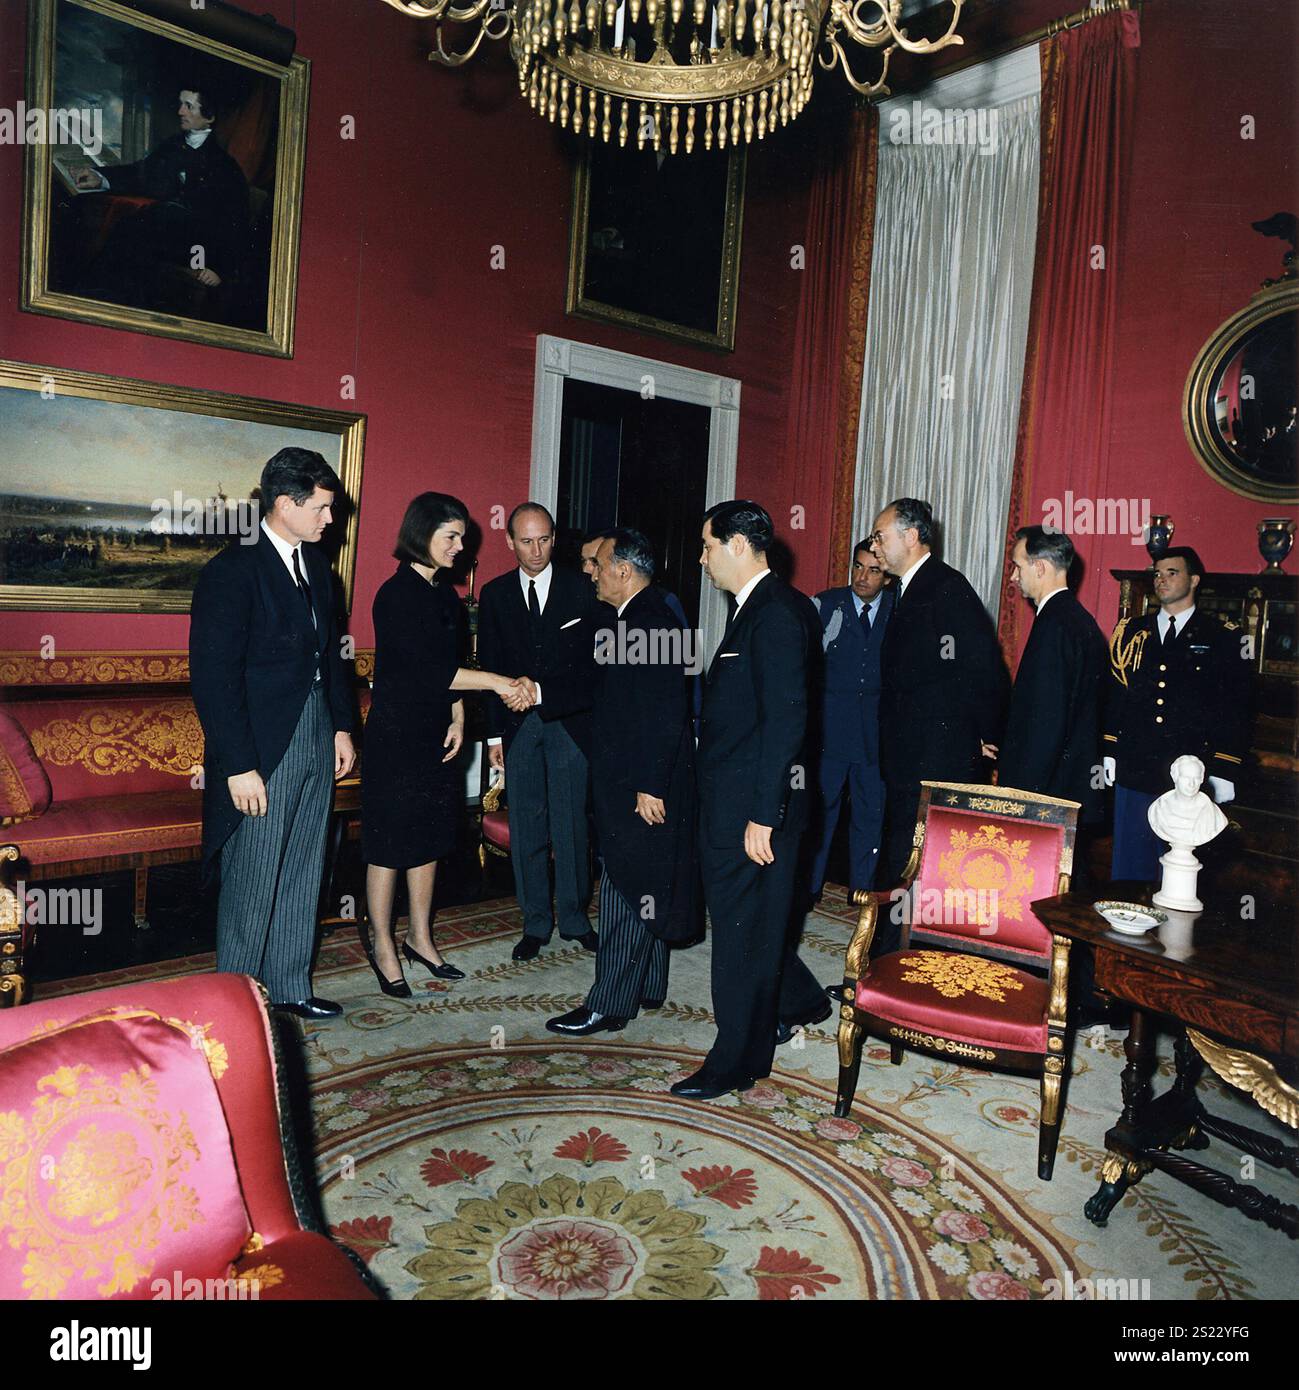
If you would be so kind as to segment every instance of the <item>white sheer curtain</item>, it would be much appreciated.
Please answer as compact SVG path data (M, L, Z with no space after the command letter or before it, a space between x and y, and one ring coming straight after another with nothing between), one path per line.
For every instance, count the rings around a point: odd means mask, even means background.
M868 533L877 511L894 496L915 496L931 502L939 528L941 555L968 576L995 620L1003 586L1003 545L1014 456L1032 284L1038 203L1040 86L1037 50L1035 46L938 82L917 97L896 98L880 107L879 165L854 513L856 539ZM924 144L937 134L938 111L948 111L948 140ZM963 124L963 144L952 139L955 110L973 113Z

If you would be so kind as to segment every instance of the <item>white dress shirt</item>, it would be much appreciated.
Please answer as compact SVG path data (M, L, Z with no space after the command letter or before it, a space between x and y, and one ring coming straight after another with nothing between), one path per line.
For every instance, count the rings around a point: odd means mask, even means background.
M879 613L884 590L882 589L869 604L864 601L853 590L852 598L856 614L860 621L864 609L869 607L871 613L870 620L872 627Z
M553 566L549 563L542 572L535 577L529 576L520 567L517 571L526 605L528 598L529 586L535 579L536 593L540 611L544 613L553 574Z
M298 553L303 582L307 584L305 559L299 554L302 542L291 544L278 535L263 518L261 522L261 528L271 541L280 557L285 565L295 589L298 589L298 578L293 569L293 556ZM314 684L320 684L322 680L319 653L317 653L317 666ZM313 626L317 626L313 598L311 615Z
M1182 631L1190 620L1196 609L1193 604L1190 608L1175 615L1171 615L1161 608L1157 615L1157 629L1161 642L1167 640L1169 627L1171 623L1174 628L1173 635L1175 639L1178 632Z
M267 520L263 518L260 523L262 531L268 536L286 567L297 588L297 578L294 572L293 559L295 552L299 552L301 548L301 541L291 544L278 535L268 524ZM306 577L306 567L305 563L299 555L299 562L305 583Z
M527 575L520 566L517 571L524 600L526 606L528 602L529 584L535 581L536 594L540 612L544 613L553 574L553 566L549 563L542 572L535 577ZM542 699L540 682L534 682L537 698L534 709L541 705ZM503 741L499 735L487 738L487 747L499 745Z
M922 566L930 557L930 552L926 552L899 580L898 602L901 601L910 582Z
M1037 600L1036 607L1036 615L1040 615L1046 605L1055 595L1065 591L1068 585L1062 585L1057 588L1052 590Z
M617 608L617 615L620 619L625 609L631 601L639 595L648 584L639 589L632 594Z
M752 577L735 596L735 613L737 614L749 596L761 581L767 577L771 572L769 568L764 568Z

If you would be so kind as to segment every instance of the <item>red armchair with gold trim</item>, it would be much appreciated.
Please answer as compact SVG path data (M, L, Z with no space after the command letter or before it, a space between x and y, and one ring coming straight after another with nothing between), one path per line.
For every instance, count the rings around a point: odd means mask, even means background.
M923 782L912 851L901 885L853 895L861 910L845 959L838 1039L840 1067L835 1115L848 1116L857 1087L863 1038L867 1034L888 1039L893 1064L900 1063L905 1045L962 1062L1040 1075L1039 1178L1051 1179L1059 1131L1061 1093L1068 1062L1066 1025L1069 940L1052 934L1031 912L1033 899L1068 892L1079 803L1001 787ZM868 959L880 912L902 911L909 927L901 950ZM912 947L918 937L935 941L937 950Z
M286 1072L260 986L244 975L208 974L69 995L0 1012L0 1298L189 1297L364 1300L376 1297L352 1258L322 1232L315 1218L290 1126ZM194 1293L211 1281L223 1286L221 1293Z
M506 859L510 858L510 826L507 806L501 804L505 789L505 777L503 769L498 779L484 791L481 801L479 857L480 867L486 871L487 854Z

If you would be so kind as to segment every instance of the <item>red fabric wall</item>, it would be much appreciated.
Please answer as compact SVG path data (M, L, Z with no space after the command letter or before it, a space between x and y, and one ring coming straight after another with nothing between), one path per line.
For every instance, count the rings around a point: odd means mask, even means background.
M485 529L491 507L523 501L528 485L536 333L559 334L742 379L739 487L767 504L783 530L795 503L807 508L807 529L784 534L796 556L796 580L817 588L823 573L829 497L793 496L781 460L794 317L801 273L790 268L790 246L802 241L807 209L798 127L759 147L749 161L736 352L717 353L564 316L571 175L567 147L521 100L507 56L499 46L457 73L428 63L432 29L369 0L270 0L257 6L298 30L298 52L313 60L295 358L280 360L100 328L17 311L23 150L0 146L0 357L365 412L369 415L352 628L360 646L371 642L370 602L391 567L390 551L405 503L429 487L457 493ZM48 632L62 650L182 648L188 643L186 616L0 613L0 648L30 649ZM21 98L26 0L0 0L0 105L13 106ZM480 559L481 581L508 567L502 534L487 531ZM339 399L342 375L356 376L356 401ZM491 247L505 247L505 269L490 269ZM356 139L339 138L344 115L355 117ZM250 486L263 460L250 460Z
M789 247L804 240L807 203L802 147L813 136L812 113L758 149L749 163L736 353L716 354L565 317L563 309L571 173L564 146L521 102L502 51L450 73L426 62L431 30L370 0L265 0L260 6L299 31L299 49L313 64L295 360L287 362L18 313L22 149L0 146L0 356L367 412L369 417L353 630L362 646L370 641L369 600L389 569L388 552L405 502L429 486L459 493L482 524L493 504L512 505L527 490L535 334L554 333L736 376L743 381L738 487L768 504L796 556L795 582L818 588L824 571L830 478L797 478L782 456L799 276L790 266ZM1114 267L1120 278L1120 336L1107 495L1145 497L1177 522L1177 540L1195 544L1211 569L1259 569L1254 527L1272 509L1228 493L1193 461L1179 423L1185 372L1203 341L1280 263L1280 242L1261 239L1247 224L1282 208L1295 210L1294 10L1290 0L1253 0L1247 10L1201 0L1154 0L1144 8L1126 234ZM179 648L188 640L184 616L0 613L0 647L29 648L50 632L63 650ZM1081 595L1105 624L1114 612L1115 589L1107 570L1142 562L1145 552L1120 537L1078 538L1088 567ZM0 105L12 107L22 95L24 0L0 0ZM507 567L503 540L489 532L480 558L483 580ZM1046 18L1035 0L1005 31L1018 31ZM357 401L339 401L339 377L356 375ZM806 507L806 530L787 531L792 505ZM506 269L488 268L493 244L506 247ZM357 139L339 139L340 118L356 118ZM1244 114L1256 119L1256 139L1239 139Z
M1169 513L1176 526L1175 543L1193 544L1210 570L1253 572L1264 567L1257 550L1256 522L1280 509L1236 495L1214 480L1192 456L1180 422L1185 379L1197 352L1222 321L1244 306L1264 278L1279 275L1284 243L1258 235L1249 224L1280 210L1299 211L1295 153L1299 138L1295 93L1296 10L1291 0L1262 0L1226 11L1210 0L1155 0L1142 8L1134 135L1123 237L1116 266L1119 277L1118 329L1108 473L1102 484L1103 497L1149 498L1153 513ZM1076 538L1087 566L1080 595L1107 631L1117 611L1117 586L1108 571L1148 565L1146 551L1121 535ZM1255 139L1241 139L1242 117L1254 117ZM1038 508L1048 492L1037 486L1032 500Z

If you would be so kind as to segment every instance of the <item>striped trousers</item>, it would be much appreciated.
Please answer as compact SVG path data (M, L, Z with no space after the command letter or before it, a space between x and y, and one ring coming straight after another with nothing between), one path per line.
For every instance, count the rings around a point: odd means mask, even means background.
M246 816L221 851L221 877L217 930L217 971L252 975L264 984L273 1002L299 1002L311 997L310 971L316 940L317 916L333 790L334 747L332 722L322 690L317 685L308 696L288 748L267 782L267 813L261 817Z
M599 913L600 930L595 969L595 982L586 999L586 1007L603 1015L624 1018L635 1018L644 999L656 1005L666 997L669 949L665 942L652 934L640 917L613 884L606 869L600 880Z

